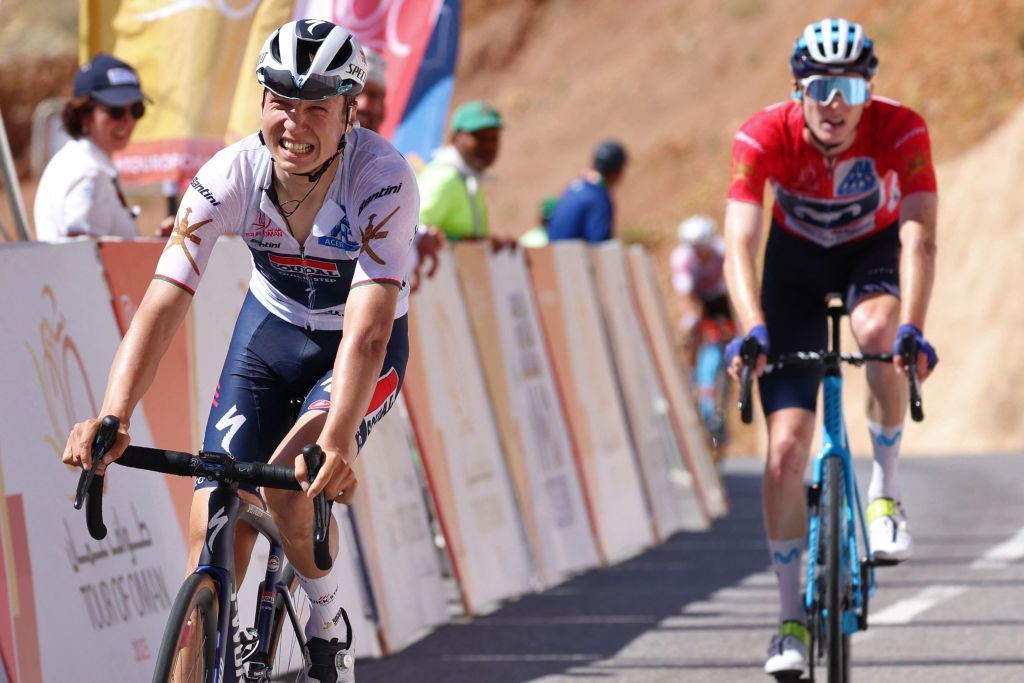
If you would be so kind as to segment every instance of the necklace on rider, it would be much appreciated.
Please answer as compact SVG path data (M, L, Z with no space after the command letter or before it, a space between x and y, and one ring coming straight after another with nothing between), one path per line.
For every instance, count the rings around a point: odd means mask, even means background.
M322 175L313 183L309 189L301 199L292 199L282 202L278 202L278 194L275 186L271 183L271 188L273 192L273 198L282 216L286 219L290 218L300 207L303 202L308 198L313 191L319 184ZM293 208L287 210L286 206L294 204Z

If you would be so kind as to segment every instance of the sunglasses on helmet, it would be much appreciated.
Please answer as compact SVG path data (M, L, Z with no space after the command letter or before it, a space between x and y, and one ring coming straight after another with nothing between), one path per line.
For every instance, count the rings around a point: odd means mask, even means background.
M139 120L145 115L146 110L145 105L141 100L125 106L116 106L102 105L111 119L120 120L124 118L127 114L131 114L134 119Z
M841 95L845 103L852 106L864 104L869 98L868 82L861 77L849 76L835 76L837 77L815 75L799 81L807 96L819 103L829 105L837 94Z
M325 76L317 74L310 74L300 85L296 85L292 75L289 71L270 68L264 66L257 69L257 76L260 83L269 90L278 96L288 99L310 101L321 101L333 97L344 95L350 92L357 83L351 79L343 78L339 76Z

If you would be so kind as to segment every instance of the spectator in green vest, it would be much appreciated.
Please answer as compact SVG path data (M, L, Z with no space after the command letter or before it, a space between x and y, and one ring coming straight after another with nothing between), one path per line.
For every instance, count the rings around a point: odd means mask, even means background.
M528 248L545 247L549 242L547 226L558 200L557 196L547 196L541 201L539 209L539 224L526 232L519 239L519 245Z
M429 164L419 173L418 180L421 200L420 219L422 224L436 227L450 240L482 239L491 238L487 205L483 184L486 178L485 172L495 161L499 150L503 121L497 109L484 101L477 100L462 104L453 114L450 124L450 144L437 151Z

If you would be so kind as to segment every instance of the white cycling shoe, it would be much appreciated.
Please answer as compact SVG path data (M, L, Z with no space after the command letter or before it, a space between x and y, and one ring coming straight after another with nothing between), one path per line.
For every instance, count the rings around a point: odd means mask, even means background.
M912 551L912 540L908 527L906 515L901 504L890 498L876 498L867 506L867 517L869 540L873 560L878 564L896 564L910 558Z
M799 680L808 669L807 646L809 639L809 634L805 625L796 621L787 621L780 625L779 632L773 635L767 653L767 658L764 668L765 673L774 676L779 680Z

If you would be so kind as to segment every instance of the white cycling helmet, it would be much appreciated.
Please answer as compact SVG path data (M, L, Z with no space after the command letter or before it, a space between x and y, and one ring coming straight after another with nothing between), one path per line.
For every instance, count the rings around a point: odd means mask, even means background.
M833 19L828 18L816 23L808 24L796 42L790 60L792 73L797 80L813 75L825 75L851 72L861 75L869 81L877 71L878 61L872 40L866 37L862 25L841 18Z
M685 220L678 226L677 233L678 240L681 242L696 245L707 245L711 243L716 233L716 222L710 216L699 214L690 217Z
M319 101L338 96L354 97L363 89L367 75L367 67L362 48L351 33L329 21L304 19L284 24L272 33L262 47L257 64L256 75L260 84L277 95L289 99L312 101Z

